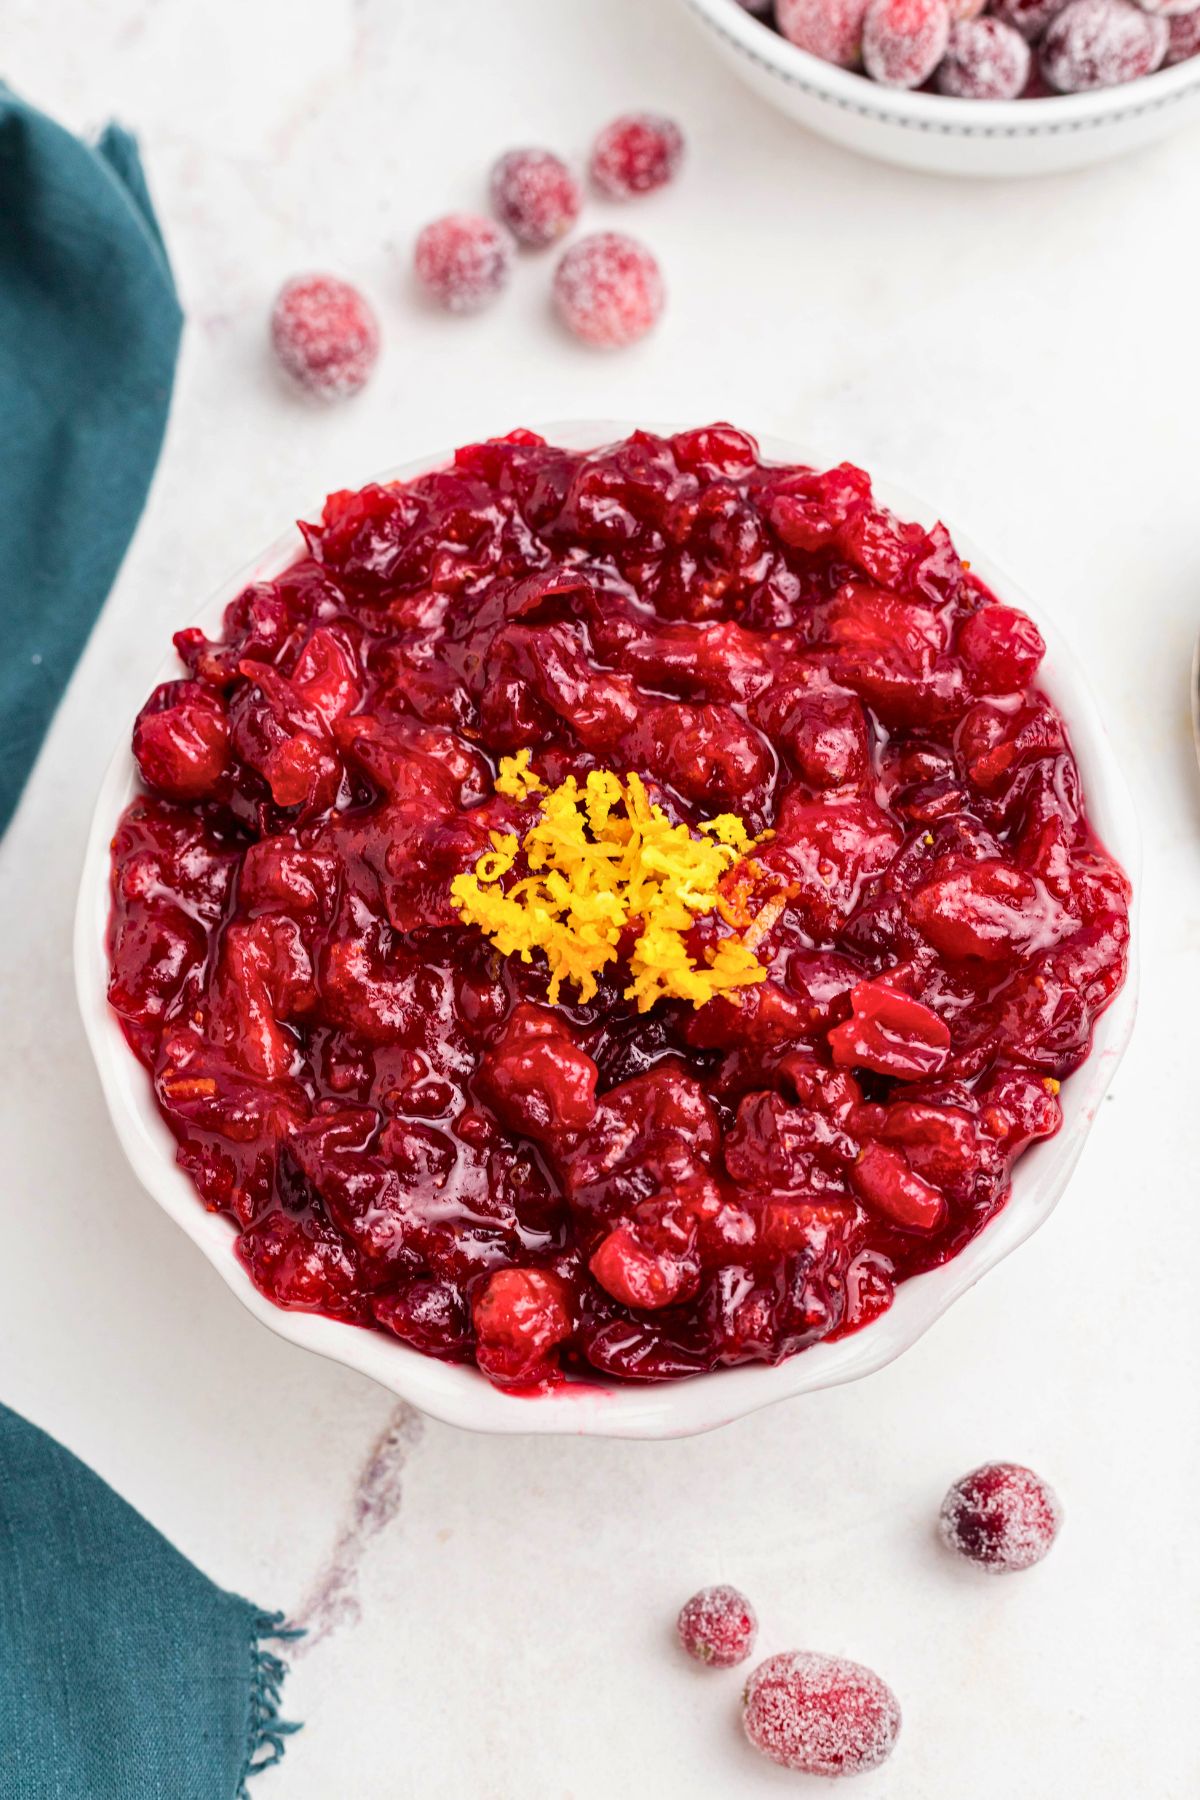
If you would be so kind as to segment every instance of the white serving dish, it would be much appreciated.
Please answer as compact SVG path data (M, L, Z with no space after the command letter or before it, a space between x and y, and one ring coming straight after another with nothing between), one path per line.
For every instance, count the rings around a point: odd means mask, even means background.
M1002 1212L951 1263L900 1285L892 1309L860 1332L836 1342L819 1344L778 1366L738 1366L677 1383L648 1385L571 1382L548 1394L520 1398L498 1390L473 1368L427 1358L386 1335L323 1317L282 1310L257 1291L235 1254L230 1221L205 1210L187 1176L175 1165L175 1140L157 1109L146 1072L134 1057L106 1000L110 846L117 820L138 786L126 728L100 789L86 850L74 931L78 1001L113 1123L133 1170L156 1201L201 1249L244 1305L268 1327L292 1342L363 1372L425 1412L450 1423L490 1432L588 1435L656 1439L700 1433L783 1399L857 1379L884 1366L919 1339L952 1303L1044 1223L1063 1192L1133 1028L1138 975L1135 931L1127 984L1097 1026L1092 1056L1063 1088L1064 1125L1057 1137L1034 1145L1018 1163L1011 1197ZM1134 803L1082 671L1045 616L965 535L953 531L959 550L1000 597L1033 613L1048 644L1043 683L1069 724L1094 827L1133 879L1137 895L1141 846ZM294 528L223 586L191 621L211 635L219 633L224 608L248 582L277 574L303 550ZM594 421L542 425L544 436L571 447L587 448L622 438L635 428L627 422ZM932 525L938 514L891 483L876 482L876 496L899 514ZM824 465L833 460L768 437L759 441L767 459ZM406 479L446 463L448 450L391 470L379 479ZM147 678L147 687L180 674L172 656Z
M1081 94L1008 102L981 102L889 88L827 63L794 46L732 0L678 0L720 54L755 91L809 129L853 151L902 166L946 175L1013 176L1069 171L1156 141L1200 116L1200 56L1126 85Z

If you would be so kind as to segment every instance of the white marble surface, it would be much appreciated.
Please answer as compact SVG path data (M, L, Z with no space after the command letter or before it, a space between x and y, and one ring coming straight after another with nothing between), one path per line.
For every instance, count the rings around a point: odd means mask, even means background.
M0 54L8 80L76 127L116 114L139 130L191 320L167 448L143 524L0 856L4 1268L0 1393L80 1452L216 1578L315 1624L287 1693L305 1727L262 1800L605 1800L615 1792L720 1798L819 1790L755 1760L735 1733L737 1679L683 1667L668 1639L674 1607L701 1582L733 1578L758 1601L765 1650L808 1646L857 1655L893 1680L907 1712L898 1755L854 1790L864 1800L1184 1800L1200 1779L1192 1712L1197 1678L1198 1119L1193 1022L1200 980L1200 806L1188 732L1186 667L1200 612L1198 135L1180 136L1128 162L1042 183L957 186L860 163L800 134L735 86L666 0L140 0L17 0L6 9ZM473 1439L408 1415L364 1381L305 1356L258 1327L127 1175L103 1110L71 999L69 929L81 842L100 770L168 639L213 584L325 492L432 446L542 418L607 415L735 419L883 467L963 520L1066 625L1094 679L1141 801L1146 837L1143 1012L1134 1045L1069 1193L1051 1224L900 1363L861 1386L796 1402L697 1441L660 1445ZM523 139L582 149L592 128L629 104L658 104L682 117L693 149L685 180L635 213L669 272L671 310L656 338L611 360L584 353L548 325L545 262L528 261L503 305L471 324L435 318L412 303L403 256L417 224L450 205L475 203L489 157ZM389 341L377 383L343 411L311 412L280 391L262 352L264 308L281 278L312 263L340 266L375 294ZM1058 1482L1069 1516L1058 1548L1038 1572L994 1583L949 1564L930 1542L931 1515L949 1478L994 1455L1027 1460Z

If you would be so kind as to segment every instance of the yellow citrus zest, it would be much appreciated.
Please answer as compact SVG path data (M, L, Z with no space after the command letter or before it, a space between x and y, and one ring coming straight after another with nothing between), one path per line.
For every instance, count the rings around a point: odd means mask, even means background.
M719 911L727 923L752 923L745 911L746 884L728 908L718 884L755 846L742 821L728 812L703 823L697 833L670 820L635 773L590 772L581 786L573 776L548 791L530 767L528 750L501 760L495 790L519 801L540 794L539 812L522 836L496 830L472 871L454 877L450 897L464 922L478 926L501 952L529 962L535 949L545 953L550 973L548 997L554 1004L564 981L575 985L583 1002L597 993L597 976L615 960L626 927L639 927L629 958L631 982L624 995L645 1012L661 997L679 998L699 1007L719 993L760 982L767 976L752 947L756 937L727 936L705 949L702 964L692 959L685 937L698 916ZM504 886L522 853L529 873Z

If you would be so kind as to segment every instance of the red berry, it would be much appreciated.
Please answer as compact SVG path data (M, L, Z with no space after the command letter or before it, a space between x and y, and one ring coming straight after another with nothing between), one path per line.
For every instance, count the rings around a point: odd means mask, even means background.
M996 18L1019 32L1026 40L1031 42L1039 38L1051 20L1063 10L1067 0L992 0L990 11Z
M731 1667L743 1661L751 1653L757 1632L757 1617L749 1600L735 1588L725 1583L699 1590L684 1606L678 1615L677 1632L682 1648L695 1660L713 1667Z
M270 323L271 341L277 358L288 375L308 392L327 400L351 396L363 387L376 364L380 342L378 322L368 302L354 286L330 275L315 274L295 278L285 284L274 302Z
M1128 0L1073 0L1050 24L1041 47L1040 66L1047 83L1062 93L1075 93L1123 84L1151 73L1162 63L1169 42L1169 29L1164 19L1150 16Z
M211 796L229 766L229 721L223 701L212 689L196 681L184 680L160 684L138 714L133 733L133 752L144 781L158 792L176 801L193 801Z
M794 45L826 62L846 68L855 68L861 62L863 22L868 0L778 0L776 16L780 31Z
M1169 21L1169 42L1165 62L1168 67L1186 60L1200 52L1200 7L1193 11L1172 16Z
M947 1547L993 1573L1013 1572L1032 1567L1046 1555L1057 1535L1062 1521L1062 1509L1054 1490L1030 1469L1015 1464L999 1463L981 1466L952 1485L941 1506L938 1532Z
M945 1202L938 1190L918 1176L900 1151L878 1142L867 1142L849 1173L855 1190L869 1205L905 1229L928 1231L936 1228L945 1218Z
M1194 12L1196 7L1196 0L1136 0L1143 11L1168 18L1185 17Z
M901 1725L900 1705L890 1688L871 1670L852 1661L811 1652L789 1652L770 1657L751 1674L743 1696L743 1725L751 1744L778 1765L803 1773L831 1777L856 1775L883 1764L893 1750Z
M945 0L870 0L863 23L863 61L868 74L882 84L907 89L919 87L931 76L944 56L949 36L950 16Z
M644 335L656 322L663 307L664 289L659 266L648 250L631 238L615 232L600 232L583 238L564 253L554 276L554 297L560 314L569 329L585 341L599 347L611 348L627 345Z
M937 72L937 87L943 95L980 100L1013 100L1021 94L1027 82L1031 63L1031 52L1025 39L1014 29L998 19L986 17L957 22L951 28L946 55ZM980 618L993 611L1007 611L1000 608L984 608Z
M509 280L513 258L509 239L492 220L469 214L450 214L431 223L422 230L415 245L414 262L417 279L440 304L452 312L477 311L497 297Z
M880 981L858 982L850 993L852 1017L827 1033L835 1063L841 1066L866 1068L901 1079L918 1079L936 1073L946 1061L952 1039L949 1029L932 1009Z
M497 1383L513 1385L533 1385L551 1377L555 1371L548 1354L571 1333L572 1325L565 1285L559 1277L547 1270L509 1267L498 1270L489 1277L473 1306L473 1320L477 1337L476 1354L478 1365Z
M1017 609L993 603L970 615L959 630L957 648L974 677L974 691L990 694L1016 693L1029 685L1045 653L1045 644L1034 622ZM965 71L973 58L980 78L989 66L999 70L1005 57L1011 57L1024 69L1017 92L1024 86L1031 57L1026 45L1012 29L993 19L979 21L970 27L957 28L952 34L949 54L939 73L939 84L955 57ZM994 38L1003 33L1007 48L1003 50L997 40L983 56L975 54L985 48L979 44L963 46L964 33L978 34L988 25ZM1013 94L994 93L967 97L1012 98ZM963 89L943 87L942 91L960 93Z
M493 167L490 182L491 203L496 215L522 245L533 248L545 248L570 230L579 213L582 201L580 185L566 164L551 152L538 149L517 149L503 155Z
M589 166L592 180L601 193L611 199L626 199L658 189L674 179L683 156L684 140L680 127L664 116L646 113L625 115L614 121L601 132L594 145Z

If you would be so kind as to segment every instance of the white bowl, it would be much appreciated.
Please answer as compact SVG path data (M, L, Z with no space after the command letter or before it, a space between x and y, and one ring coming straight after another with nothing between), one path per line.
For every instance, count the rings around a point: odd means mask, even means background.
M427 1413L453 1424L494 1432L666 1438L705 1431L783 1399L859 1378L887 1364L917 1340L957 1298L1036 1230L1050 1214L1067 1182L1133 1028L1137 982L1136 936L1126 985L1097 1025L1091 1058L1063 1087L1064 1126L1055 1138L1036 1144L1018 1161L1010 1200L998 1215L951 1263L899 1285L892 1309L854 1336L816 1345L778 1366L745 1365L658 1386L572 1381L547 1394L521 1398L498 1390L473 1367L438 1362L381 1333L314 1315L282 1310L257 1291L234 1252L234 1232L227 1218L206 1211L189 1179L175 1163L175 1140L156 1106L147 1072L133 1055L106 1000L110 845L119 817L138 786L127 727L103 781L88 841L76 917L75 958L79 1004L109 1109L125 1154L148 1192L196 1243L250 1312L286 1339L363 1372ZM1036 615L1047 644L1044 686L1068 720L1094 827L1137 885L1141 850L1134 804L1082 672L1038 607ZM248 582L280 573L304 548L294 529L215 593L193 622L210 634L219 633L224 608ZM590 422L541 426L550 440L583 449L617 440L635 428L626 422ZM964 535L954 532L958 548L999 596L1033 613L1021 592ZM939 515L899 488L877 482L876 495L901 516L932 524ZM771 460L825 465L829 461L786 443L764 438L761 450ZM445 464L451 453L443 451L389 472L379 479L405 479ZM180 674L173 656L147 677L147 686Z
M1006 102L982 102L889 88L827 63L794 46L732 0L680 0L717 49L753 89L808 128L851 150L899 165L942 174L985 176L1027 175L1078 168L1154 141L1200 116L1200 56L1125 85L1082 94Z

